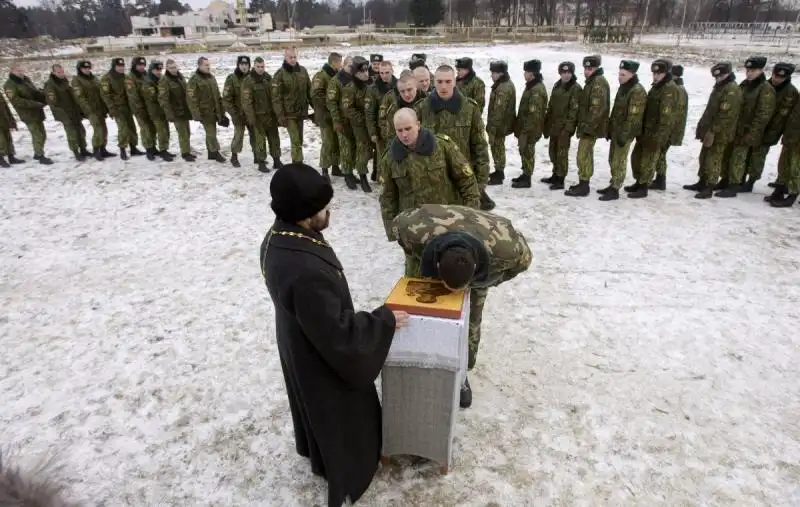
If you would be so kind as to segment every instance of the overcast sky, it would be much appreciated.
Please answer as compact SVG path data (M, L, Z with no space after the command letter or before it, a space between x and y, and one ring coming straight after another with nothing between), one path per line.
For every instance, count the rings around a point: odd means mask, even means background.
M189 3L194 10L202 9L208 6L211 0L181 0L181 3ZM12 0L15 5L22 7L29 7L39 5L40 0ZM234 0L230 0L230 3L234 3Z

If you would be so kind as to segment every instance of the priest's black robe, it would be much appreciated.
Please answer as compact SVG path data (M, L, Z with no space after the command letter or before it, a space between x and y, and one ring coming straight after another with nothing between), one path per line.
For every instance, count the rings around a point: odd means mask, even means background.
M311 460L312 472L328 479L328 507L341 507L347 496L353 503L367 490L378 467L382 442L381 407L374 382L384 363L394 334L395 322L393 313L384 305L371 312L355 312L346 278L337 257L321 234L292 224L276 221L261 245L261 267L275 310L277 343L293 421L297 453Z

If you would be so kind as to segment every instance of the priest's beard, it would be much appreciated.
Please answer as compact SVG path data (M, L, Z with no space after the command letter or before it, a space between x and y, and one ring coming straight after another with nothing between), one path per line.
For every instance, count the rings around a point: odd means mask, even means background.
M321 232L326 229L329 225L330 217L330 210L327 210L324 217L317 215L312 218L310 222L309 227L316 232Z

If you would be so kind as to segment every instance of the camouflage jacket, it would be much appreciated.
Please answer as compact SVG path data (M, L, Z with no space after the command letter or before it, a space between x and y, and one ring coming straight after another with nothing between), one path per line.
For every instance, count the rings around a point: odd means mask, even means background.
M461 152L471 163L480 188L484 188L488 181L489 171L489 157L488 144L479 106L475 101L462 95L455 89L453 97L449 100L442 100L435 91L415 106L422 126L431 130L437 134L444 134L454 141Z
M784 146L796 153L800 153L800 100L795 102L795 103L787 118L784 128L781 142Z
M94 75L87 76L79 72L71 81L71 86L75 97L82 111L87 118L94 116L105 118L108 113L107 107L102 97L100 82Z
M51 73L49 80L45 84L44 91L48 105L56 121L63 123L76 123L81 121L83 114L66 77L60 78Z
M490 136L494 135L500 137L511 135L514 131L514 125L516 118L516 92L515 87L508 74L504 74L497 82L493 83L489 103L486 125L486 129Z
M197 70L188 81L187 86L187 101L191 114L193 120L205 123L216 123L222 120L224 112L218 85L215 77L211 74L205 74Z
M682 145L687 123L688 105L688 93L684 87L682 78L675 78L674 81L678 90L678 99L676 105L675 121L673 126L673 130L670 136L670 145L674 146L678 146Z
M137 116L148 117L149 114L143 89L147 84L147 73L141 73L132 69L126 77L126 92L131 112Z
M696 130L696 138L702 140L708 132L715 135L714 143L728 144L732 142L736 133L737 124L742 102L742 91L735 81L735 76L732 72L726 79L714 85L705 109L698 123Z
M395 137L381 160L380 173L383 179L383 190L379 199L382 217L385 225L387 235L390 241L395 239L391 231L391 220L402 211L415 208L427 203L458 204L478 208L480 203L480 193L471 166L459 150L456 144L445 135L436 134L424 128L419 130L419 137L414 149L409 149Z
M191 114L188 104L186 90L187 86L186 81L182 74L179 71L175 76L165 71L158 85L158 98L159 104L164 111L166 121L174 122L181 120L191 120Z
M352 127L363 128L367 128L365 112L366 100L370 87L368 82L359 81L358 79L354 79L343 88L341 101L342 107L342 111Z
M159 86L160 78L151 72L146 73L145 83L141 88L141 94L148 112L149 118L153 121L166 121L166 116L164 110L160 105L158 96L159 94Z
M130 109L126 89L125 75L118 73L112 69L103 76L100 81L101 91L101 95L106 105L109 115L113 118L130 114Z
M44 93L36 87L27 77L22 78L11 74L4 85L4 91L8 101L15 110L20 119L24 123L34 123L43 122L45 118L44 108L47 104L46 97Z
M593 75L586 79L585 85L580 96L577 124L578 137L606 138L608 134L608 125L610 105L610 90L609 85L603 74L603 68L598 68Z
M544 133L550 137L557 137L563 132L567 132L570 137L574 134L577 126L579 108L581 102L582 88L577 82L576 78L574 77L565 84L560 79L555 83L551 93L545 118Z
M744 80L740 85L742 92L742 101L741 108L737 122L735 142L740 145L755 147L761 147L765 131L775 111L776 101L775 89L766 81L766 77L762 74L753 81Z
M678 86L673 82L671 74L667 74L661 81L653 84L647 95L646 104L642 126L641 139L646 146L660 149L664 149L670 145L670 141L675 131L681 108L680 100L682 100Z
M396 90L397 79L392 76L392 83L387 83L379 78L369 87L365 102L365 113L368 130L370 137L376 136L378 139L389 140L383 137L380 125L380 106L383 98L394 90Z
M231 121L235 124L241 124L245 123L245 119L241 104L241 89L242 81L247 77L247 73L242 73L238 68L227 77L223 87L222 100L223 107L226 113L231 116Z
M353 76L341 69L335 76L331 78L326 91L326 97L327 109L331 117L332 122L334 126L339 125L345 125L348 123L347 118L342 106L343 88L352 81Z
M421 267L420 276L435 277L439 254L443 248L455 244L473 249L477 260L476 275L470 283L470 288L484 288L493 287L512 279L529 268L532 261L532 253L523 235L516 230L508 219L485 211L457 205L427 204L420 207L402 212L392 222L392 232L397 238L398 243L407 255L418 260Z
M784 82L779 85L772 85L771 80L767 82L775 88L776 100L776 105L774 113L767 126L763 138L763 144L769 146L773 146L777 144L782 134L788 118L795 104L798 100L798 92L795 86L791 84L790 78L787 78Z
M16 121L10 108L6 100L4 95L0 92L0 129L16 129L17 127Z
M481 78L477 77L474 71L470 71L470 73L462 79L457 79L457 86L459 90L463 95L472 99L478 104L481 114L482 114L485 108L486 97L485 84Z
M611 113L609 119L607 131L607 137L614 141L630 142L640 135L642 130L642 122L647 102L647 93L643 86L639 83L638 76L634 75L628 82L618 88Z
M251 71L249 75L242 80L241 91L241 104L245 119L248 125L273 125L277 123L277 119L275 115L273 103L271 96L272 89L271 82L271 76L265 71L261 76L254 71Z
M308 109L311 102L311 84L308 72L304 67L298 64L292 66L283 61L282 67L272 76L272 101L276 117L281 120L285 118L296 119L308 119Z
M330 65L326 63L321 70L316 73L312 81L311 88L311 98L314 111L314 119L317 124L323 127L332 127L332 121L330 112L328 111L326 95L329 83L336 72Z
M532 81L526 83L524 91L520 100L515 126L515 135L519 136L524 135L536 142L543 135L545 119L547 111L547 91L544 85L541 81L541 75L537 75Z
M410 103L404 101L396 87L392 92L386 94L383 98L381 102L378 114L378 124L382 139L387 140L391 140L395 135L394 123L393 122L394 114L401 108L406 107L414 109L421 101L425 99L425 95L418 90L414 100Z

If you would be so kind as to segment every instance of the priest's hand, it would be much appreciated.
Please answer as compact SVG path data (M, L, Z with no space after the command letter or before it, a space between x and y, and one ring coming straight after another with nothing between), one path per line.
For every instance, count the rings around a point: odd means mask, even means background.
M409 314L403 311L391 311L394 315L396 321L395 328L398 329L403 328L408 326Z

